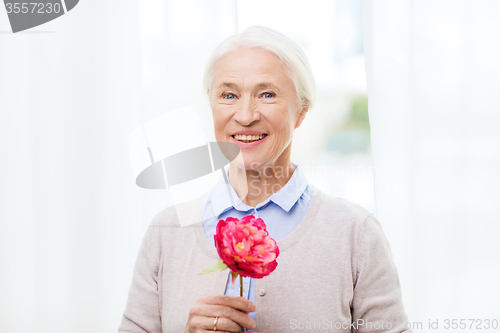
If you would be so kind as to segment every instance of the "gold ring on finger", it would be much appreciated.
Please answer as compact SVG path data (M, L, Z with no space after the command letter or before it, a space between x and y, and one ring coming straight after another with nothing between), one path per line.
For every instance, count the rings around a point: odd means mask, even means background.
M213 331L217 331L217 325L219 318L220 317L216 317L214 321L214 326Z

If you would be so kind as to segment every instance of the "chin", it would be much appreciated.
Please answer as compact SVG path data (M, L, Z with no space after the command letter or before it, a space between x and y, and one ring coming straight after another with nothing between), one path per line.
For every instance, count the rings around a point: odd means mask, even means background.
M231 162L234 166L235 166L239 168L239 169L250 170L260 169L262 167L263 163L251 159L249 160L245 160L241 153Z

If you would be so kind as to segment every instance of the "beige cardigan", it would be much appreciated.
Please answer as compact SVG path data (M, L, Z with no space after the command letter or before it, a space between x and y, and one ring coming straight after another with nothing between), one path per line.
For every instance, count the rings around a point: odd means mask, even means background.
M405 328L407 321L402 302L399 280L388 243L376 218L362 207L343 199L329 197L313 186L313 195L307 213L297 228L288 236L277 243L280 249L277 269L270 275L256 281L257 332L295 332L299 331L320 332L412 332ZM229 269L213 275L198 275L204 268L214 265L219 259L214 246L205 236L201 223L180 228L173 207L169 207L158 214L151 223L143 239L136 263L127 303L119 332L176 332L182 332L187 321L189 310L200 296L224 294ZM185 204L187 209L201 219L201 209L205 196Z

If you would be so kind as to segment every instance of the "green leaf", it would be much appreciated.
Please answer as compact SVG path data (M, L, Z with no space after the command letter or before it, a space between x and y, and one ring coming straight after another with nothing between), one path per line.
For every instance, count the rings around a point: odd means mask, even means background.
M205 275L212 274L219 272L228 268L226 264L225 265L221 258L217 263L216 265L206 268L201 272L197 274L201 275Z

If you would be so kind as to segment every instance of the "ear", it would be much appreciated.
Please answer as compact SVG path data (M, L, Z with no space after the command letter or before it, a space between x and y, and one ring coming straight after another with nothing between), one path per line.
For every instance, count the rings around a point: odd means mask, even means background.
M309 110L309 105L305 104L306 105L303 105L298 116L297 121L295 125L295 129L299 127L301 124L303 120L304 120L308 110Z

